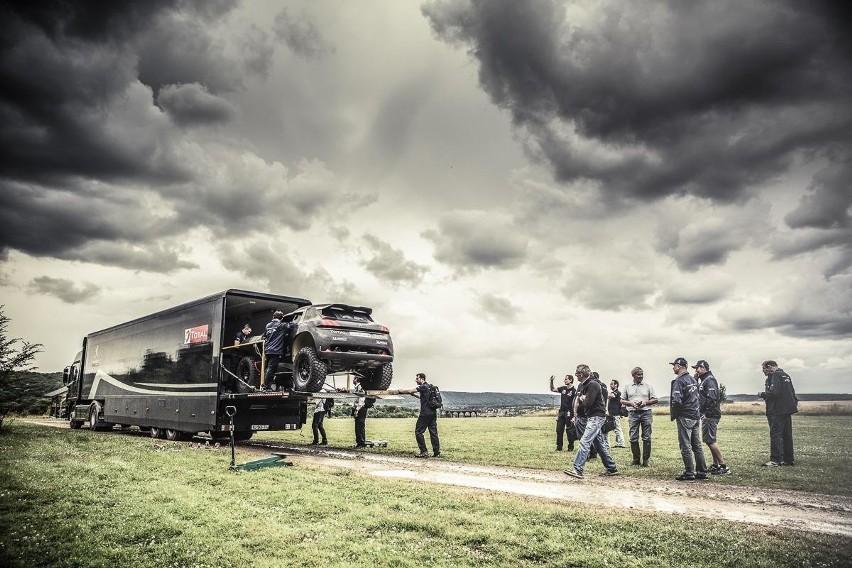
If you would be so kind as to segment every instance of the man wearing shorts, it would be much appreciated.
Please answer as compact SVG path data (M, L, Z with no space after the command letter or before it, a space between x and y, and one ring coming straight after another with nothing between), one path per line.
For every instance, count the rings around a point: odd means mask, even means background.
M725 463L724 458L717 442L717 430L721 415L720 407L721 399L721 394L717 380L711 372L709 363L702 359L697 362L692 368L696 370L696 377L699 382L699 402L702 424L702 440L708 447L712 456L713 463L708 471L713 475L727 475L732 472Z

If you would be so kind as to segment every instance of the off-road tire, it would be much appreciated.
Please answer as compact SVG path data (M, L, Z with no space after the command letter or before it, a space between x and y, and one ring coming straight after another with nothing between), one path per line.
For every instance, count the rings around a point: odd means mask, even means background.
M150 430L150 437L154 439L162 439L164 436L164 430L158 427L151 427Z
M237 381L237 392L241 393L252 392L252 387L257 390L260 386L260 374L255 363L257 358L250 356L246 356L241 359L238 364L236 373L242 382Z
M234 441L246 441L252 438L254 431L235 431L234 434Z
M361 372L361 386L366 390L387 390L391 385L393 377L393 367L391 362L383 364L379 367L365 370Z
M300 349L294 360L293 367L293 387L295 391L310 392L318 392L324 384L328 372L328 368L325 362L320 359L312 347L307 346Z

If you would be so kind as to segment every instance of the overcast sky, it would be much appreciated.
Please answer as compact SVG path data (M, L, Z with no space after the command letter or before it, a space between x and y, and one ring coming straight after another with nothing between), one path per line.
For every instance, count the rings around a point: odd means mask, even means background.
M587 363L605 378L626 379L637 364L660 393L667 394L673 358L706 359L731 394L762 390L761 360L776 359L792 376L799 392L852 392L852 20L843 3L786 1L632 2L471 1L107 2L3 2L0 13L0 294L12 335L45 344L38 361L41 371L61 371L90 332L232 287L372 306L376 320L390 327L396 348L394 387L410 386L420 370L444 390L546 392L548 378Z

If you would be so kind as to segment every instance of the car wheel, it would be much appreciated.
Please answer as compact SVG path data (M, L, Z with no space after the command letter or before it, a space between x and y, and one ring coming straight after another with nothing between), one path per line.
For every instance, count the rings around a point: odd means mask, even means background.
M385 363L379 367L366 370L362 372L361 386L366 390L387 390L391 385L393 377L393 368L392 363Z
M178 441L182 439L182 433L174 429L169 428L165 430L165 439L172 441Z
M260 384L259 379L260 374L256 364L256 358L249 356L241 358L237 368L237 375L241 382L238 381L237 387L237 391L241 393L248 392L258 388Z
M315 351L312 347L304 347L299 350L294 361L293 368L293 374L294 390L305 392L318 392L322 387L325 381L328 371L327 365L318 357Z
M161 428L155 427L151 427L150 430L150 434L151 438L156 439L158 439L163 438L164 434L163 430Z

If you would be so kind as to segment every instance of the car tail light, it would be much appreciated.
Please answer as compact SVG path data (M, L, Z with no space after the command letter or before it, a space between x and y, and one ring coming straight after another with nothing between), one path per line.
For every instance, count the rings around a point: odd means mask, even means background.
M380 325L378 331L382 333L388 333L389 335L389 330L386 326Z
M324 318L319 322L319 327L340 327L340 323L337 321L332 319Z

